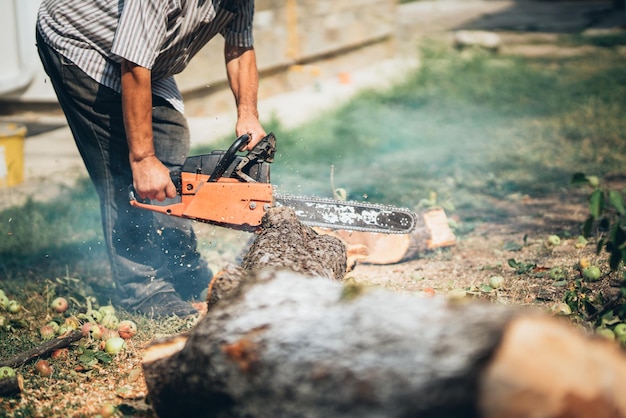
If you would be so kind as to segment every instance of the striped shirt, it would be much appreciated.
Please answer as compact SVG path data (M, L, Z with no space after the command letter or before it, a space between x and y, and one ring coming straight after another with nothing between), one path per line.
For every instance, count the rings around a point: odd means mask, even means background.
M37 27L44 40L53 48L76 65L97 82L121 93L121 63L123 58L151 71L153 94L165 99L183 113L182 96L173 77L185 69L192 57L218 33L230 44L242 47L253 47L252 25L254 9L254 0L240 0L238 10L234 11L227 0L43 0L38 13Z

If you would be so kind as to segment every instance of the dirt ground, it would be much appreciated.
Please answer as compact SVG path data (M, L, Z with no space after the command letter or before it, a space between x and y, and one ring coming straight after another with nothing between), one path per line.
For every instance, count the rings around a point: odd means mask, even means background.
M425 297L455 295L461 290L469 296L516 306L531 306L549 310L561 302L565 290L556 279L547 274L551 269L560 268L568 279L580 278L579 261L584 258L597 265L608 275L610 270L606 264L606 254L596 255L594 243L590 242L583 246L579 241L581 227L588 215L587 191L583 189L573 189L547 197L510 196L508 200L494 200L491 204L498 207L499 219L465 221L454 214L448 218L455 231L456 243L450 246L423 253L413 259L395 264L379 265L358 262L345 276L367 286L380 286L396 291L415 294ZM200 240L224 243L219 251L205 254L213 268L219 270L220 266L236 262L238 256L245 251L246 234L200 225L196 227ZM532 274L519 274L517 270L509 265L509 260L537 266ZM491 291L487 286L492 276L501 276L505 283L501 288ZM561 242L557 245L550 245L548 238L553 235L559 236ZM611 294L611 279L600 289L607 294ZM470 218L481 219L480 214L462 214Z
M555 280L518 274L508 263L510 259L536 265L543 271L558 267L570 272L571 279L579 276L577 266L582 257L601 263L603 257L596 257L592 243L579 249L576 245L581 225L588 215L585 195L573 192L547 198L533 198L526 196L503 202L493 202L503 213L502 219L494 222L480 222L473 226L471 231L457 234L457 243L450 247L433 251L413 260L393 265L381 266L358 264L350 274L358 280L404 292L412 292L428 296L434 294L445 295L452 291L465 288L473 296L495 300L499 303L518 305L536 305L547 308L560 301L562 294L553 285ZM492 276L501 276L505 279L504 286L493 293L480 291L480 286L487 284ZM557 235L561 238L559 246L547 244L550 235Z

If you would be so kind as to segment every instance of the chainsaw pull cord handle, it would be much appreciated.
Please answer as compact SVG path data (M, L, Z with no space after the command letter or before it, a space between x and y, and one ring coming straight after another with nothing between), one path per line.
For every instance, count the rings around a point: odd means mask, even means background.
M238 151L248 144L251 138L248 134L244 134L237 138L223 155L217 164L213 172L210 176L208 182L216 182L225 172L235 159Z

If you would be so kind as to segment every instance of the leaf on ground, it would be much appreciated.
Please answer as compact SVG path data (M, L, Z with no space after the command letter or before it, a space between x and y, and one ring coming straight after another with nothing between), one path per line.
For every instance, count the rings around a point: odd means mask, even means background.
M511 241L507 241L503 246L503 250L508 251L520 251L523 247L523 245L519 243Z

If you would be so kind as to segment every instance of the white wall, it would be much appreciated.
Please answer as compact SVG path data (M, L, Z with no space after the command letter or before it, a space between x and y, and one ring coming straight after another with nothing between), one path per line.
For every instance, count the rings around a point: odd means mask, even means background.
M54 100L55 96L50 85L46 81L46 77L38 57L35 42L35 29L36 15L40 0L0 0L0 54L0 99L16 98L39 101Z

